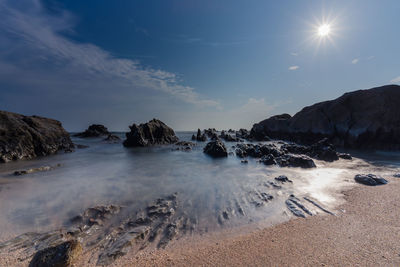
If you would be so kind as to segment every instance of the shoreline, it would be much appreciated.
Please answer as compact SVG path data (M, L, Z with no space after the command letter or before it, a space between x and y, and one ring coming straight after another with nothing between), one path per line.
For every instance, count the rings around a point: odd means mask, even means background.
M389 185L373 187L358 185L343 192L346 202L338 207L337 216L323 215L313 216L305 219L299 218L261 229L232 235L220 234L210 238L206 235L200 238L192 237L174 242L164 250L148 251L143 251L133 255L127 255L113 263L111 266L211 266L303 266L307 265L332 266L400 266L400 209L400 178L389 178Z

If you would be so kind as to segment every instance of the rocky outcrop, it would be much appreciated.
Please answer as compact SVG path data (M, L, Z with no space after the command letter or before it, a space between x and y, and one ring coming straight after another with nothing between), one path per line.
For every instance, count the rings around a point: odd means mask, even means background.
M121 141L120 137L114 134L110 134L103 140L110 143L117 143Z
M97 137L106 136L110 135L110 133L107 128L103 125L97 124L93 124L89 126L88 129L81 133L76 134L75 136L84 138Z
M373 174L357 174L354 178L356 182L366 185L373 186L387 184L388 182L388 181L381 177Z
M257 140L263 140L267 136L278 139L283 139L307 144L312 143L327 137L333 144L344 147L359 148L400 149L400 104L400 86L396 85L389 85L365 90L360 90L348 93L334 100L319 103L304 108L292 117L287 114L275 116L254 125L251 131L251 137Z
M202 134L200 129L198 129L196 137L195 135L192 135L192 140L194 140L202 142L207 141L207 138L205 134L204 133Z
M47 248L37 252L34 256L29 265L29 267L51 267L58 266L63 267L72 266L80 256L82 253L82 247L80 243L75 240L70 240L72 241L67 241L56 246Z
M143 147L155 145L159 145L172 144L177 142L178 138L175 134L174 130L159 120L154 119L146 123L138 125L134 124L130 127L130 132L126 133L126 140L122 143L126 147Z
M4 111L0 111L0 162L6 162L21 159L30 159L39 156L44 156L55 153L59 151L72 151L74 146L67 131L63 128L61 123L57 120L36 116L26 116L14 113Z
M203 149L204 153L205 153L215 158L222 157L227 157L228 155L227 150L223 142L222 142L218 140L217 140L209 142Z

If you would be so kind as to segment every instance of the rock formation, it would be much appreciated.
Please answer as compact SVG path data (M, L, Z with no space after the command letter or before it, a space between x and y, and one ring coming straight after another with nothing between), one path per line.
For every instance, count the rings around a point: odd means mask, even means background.
M126 133L126 140L122 143L126 147L143 147L155 145L159 145L172 144L177 142L178 138L175 134L174 130L159 120L154 119L146 123L138 125L134 124L130 127L130 132Z
M209 142L203 149L204 153L216 158L219 157L227 157L228 155L227 150L223 142L217 140Z
M81 133L76 134L75 136L85 138L96 137L105 136L109 136L110 134L110 133L107 128L103 125L97 124L93 124L89 126L88 129Z
M63 128L61 123L57 120L36 116L26 116L14 113L4 111L0 111L0 162L6 162L21 159L30 159L39 156L43 156L55 153L59 151L72 151L74 146L67 131Z
M251 131L251 138L258 140L264 140L266 136L278 139L289 140L302 143L312 143L327 137L333 144L344 147L359 148L400 149L400 86L396 85L388 85L367 90L360 90L348 93L334 100L322 102L304 108L292 117L287 114L280 115L272 117L254 125Z

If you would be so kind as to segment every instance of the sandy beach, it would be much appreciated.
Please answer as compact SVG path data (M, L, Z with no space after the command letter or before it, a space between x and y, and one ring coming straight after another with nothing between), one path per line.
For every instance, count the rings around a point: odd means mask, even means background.
M337 216L315 216L304 219L294 219L278 225L249 233L232 237L227 236L219 239L213 238L203 238L194 242L189 240L177 241L165 250L142 252L133 256L126 256L115 262L114 266L400 266L400 260L400 203L400 179L390 178L390 183L384 186L370 187L360 185L344 192L346 203L337 208Z

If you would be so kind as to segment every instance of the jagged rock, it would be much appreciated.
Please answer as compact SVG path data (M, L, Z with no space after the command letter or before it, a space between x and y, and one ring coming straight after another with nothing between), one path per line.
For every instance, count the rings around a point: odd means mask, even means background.
M176 150L190 151L196 144L192 142L186 141L181 141L174 144L177 146L179 147Z
M74 147L69 135L64 129L59 121L47 118L36 116L26 116L14 113L4 111L0 111L0 162L7 162L20 159L31 159L40 156L44 156L56 153L59 151L72 151Z
M82 247L79 241L74 240L70 240L56 246L47 248L39 251L35 254L28 267L64 267L72 266L82 253Z
M195 138L196 139L193 139L194 135L192 136L192 140L196 140L202 142L206 141L207 139L206 135L201 133L201 131L202 130L198 129L197 134Z
M173 130L165 124L159 120L153 119L147 123L138 125L134 124L130 127L131 132L126 133L127 139L122 143L126 147L144 147L148 146L157 145L172 144L177 142L178 140Z
M213 157L227 157L228 155L227 150L225 146L221 141L217 140L209 142L205 147L204 146L203 152Z
M310 146L300 145L292 143L290 144L286 144L282 145L281 149L287 152L295 154L303 154L315 159L322 160L330 162L338 160L339 158L335 148L332 144L330 144L327 138L324 138Z
M121 138L120 140L120 137L114 134L109 134L104 140L104 141L112 143L116 143L120 142Z
M88 129L81 133L76 134L75 136L85 138L95 137L106 136L110 135L109 131L108 130L104 125L98 124L93 124L89 126Z
M288 154L275 158L275 159L277 163L280 167L293 167L308 168L312 168L316 167L316 166L313 160L307 156L303 155L294 155Z
M233 137L232 135L224 133L226 132L224 131L222 131L219 137L223 139L228 142L238 142L238 138L237 137Z
M237 138L248 139L249 137L249 133L247 129L240 128L242 129L238 129L240 130L236 132L236 136Z
M373 186L387 184L388 182L388 181L381 177L373 174L357 174L354 178L356 182L366 185Z
M103 225L105 221L109 219L114 215L119 213L122 207L114 205L109 205L107 206L97 206L89 208L84 211L82 215L80 215L76 216L71 219L71 222L77 224L77 223L83 226Z
M397 173L393 175L393 177L400 178L400 173Z
M247 164L248 162L248 160L241 160L241 163Z
M288 177L284 175L280 175L280 176L274 178L275 180L280 182L283 183L289 182L291 183L293 182L289 179L288 178Z
M338 146L353 148L396 149L400 149L400 105L400 86L396 85L389 85L366 90L360 90L348 93L334 100L322 102L304 108L292 117L287 114L272 117L254 125L251 131L251 137L257 140L262 140L265 135L275 138L294 141L300 143L310 144L327 137L334 144Z
M215 128L208 128L210 129L205 129L204 132L209 138L211 138L215 135L217 135L217 132Z

